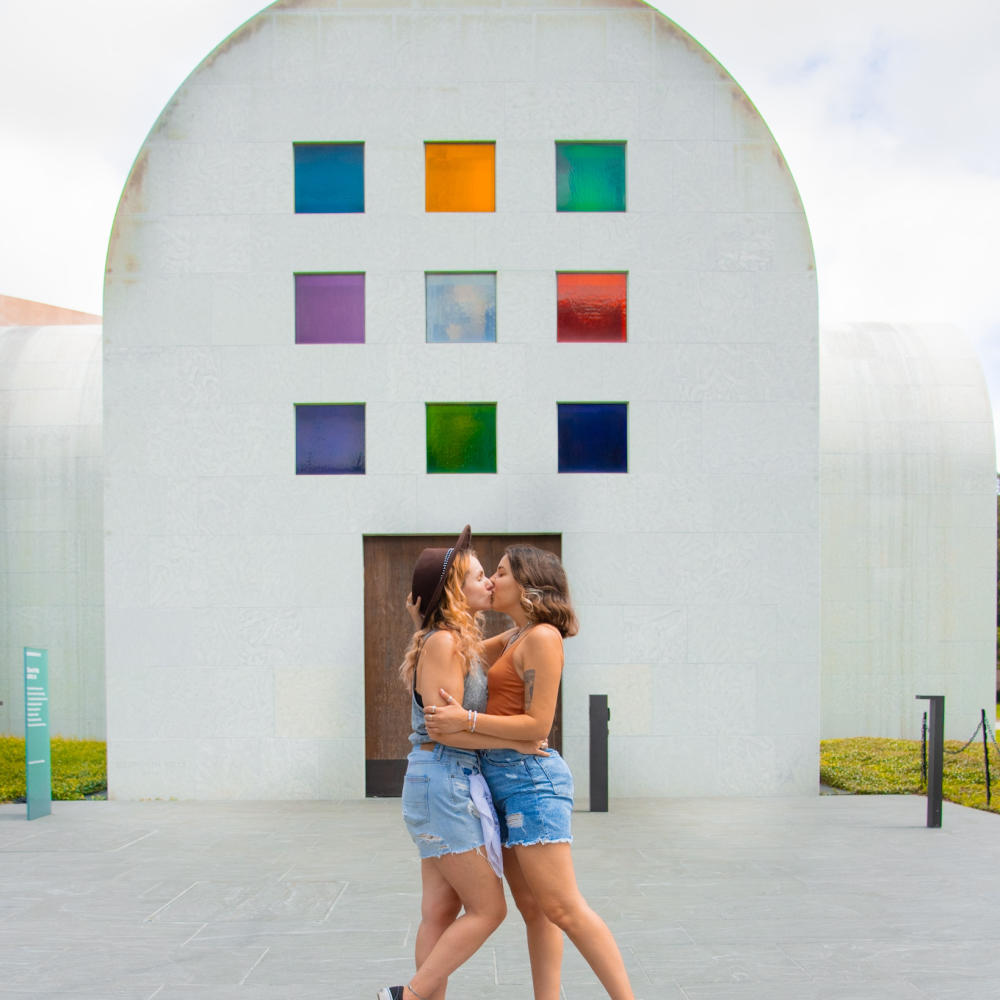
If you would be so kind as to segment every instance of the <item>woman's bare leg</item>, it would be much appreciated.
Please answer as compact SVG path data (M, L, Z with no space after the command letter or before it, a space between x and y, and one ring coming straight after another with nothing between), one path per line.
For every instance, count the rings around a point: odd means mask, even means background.
M564 931L586 960L613 1000L633 1000L633 995L620 951L607 925L589 906L577 887L569 843L551 843L514 848L524 879L547 917Z
M429 860L438 866L439 872L461 901L464 912L443 931L413 976L404 996L409 1000L415 994L428 1000L444 987L450 974L476 952L507 915L501 880L497 878L482 852L473 850Z
M415 943L415 966L420 968L445 930L456 920L462 907L461 901L455 891L442 874L437 859L421 859L422 892L421 907L421 922L417 931ZM444 1000L447 981L441 987L424 1000Z
M563 931L550 921L541 908L524 878L514 849L505 848L503 852L504 874L510 887L515 903L524 921L532 976L534 1000L559 1000L563 946Z

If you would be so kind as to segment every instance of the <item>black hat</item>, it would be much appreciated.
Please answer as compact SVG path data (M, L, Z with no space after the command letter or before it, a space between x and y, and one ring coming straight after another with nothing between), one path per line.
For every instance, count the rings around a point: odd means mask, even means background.
M426 628L441 599L447 573L457 552L471 548L471 528L467 524L452 548L425 548L418 557L412 577L411 591L413 602L420 600L420 611L422 615L422 628Z

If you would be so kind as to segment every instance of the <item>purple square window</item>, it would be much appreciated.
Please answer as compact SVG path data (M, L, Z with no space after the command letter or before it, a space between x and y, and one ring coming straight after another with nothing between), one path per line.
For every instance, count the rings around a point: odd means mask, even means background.
M364 404L295 404L296 435L296 475L310 475L365 474L365 408Z
M361 273L295 274L295 304L296 316L295 341L300 344L365 343L365 275Z

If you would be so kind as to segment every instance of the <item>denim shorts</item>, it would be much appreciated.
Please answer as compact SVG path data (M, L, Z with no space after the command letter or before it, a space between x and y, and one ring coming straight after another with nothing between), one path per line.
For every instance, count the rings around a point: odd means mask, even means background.
M472 801L468 776L481 773L477 753L436 744L432 749L424 750L417 746L408 754L402 799L403 818L411 837L417 846L421 858L430 858L482 848L484 844L482 821Z
M489 786L499 818L501 843L504 847L523 846L546 843L572 842L571 824L574 790L572 775L563 758L551 749L549 757L523 755L511 749L480 751L482 772Z

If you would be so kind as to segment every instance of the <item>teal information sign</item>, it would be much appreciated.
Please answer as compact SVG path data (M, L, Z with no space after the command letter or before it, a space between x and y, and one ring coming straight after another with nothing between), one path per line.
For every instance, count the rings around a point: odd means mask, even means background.
M51 814L51 776L47 650L24 647L25 708L26 786L27 817L28 821Z

